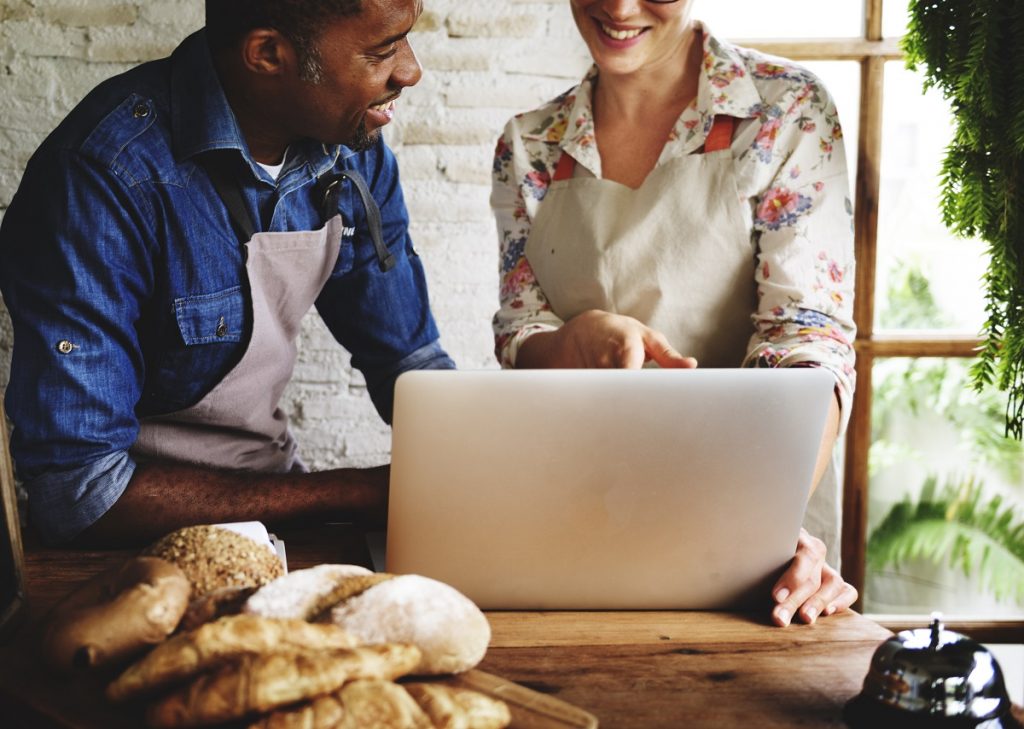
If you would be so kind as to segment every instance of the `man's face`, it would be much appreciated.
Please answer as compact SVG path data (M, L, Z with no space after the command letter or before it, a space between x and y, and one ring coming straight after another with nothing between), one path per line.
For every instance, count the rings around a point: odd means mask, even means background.
M370 147L379 135L379 130L390 121L395 111L395 101L403 89L417 83L421 76L421 68L408 41L407 35L422 11L422 0L364 0L363 9L358 15L338 18L325 26L314 45L319 68L318 80L304 80L294 75L284 83L285 97L275 102L283 105L279 110L291 134L297 137L309 137L328 144L343 144L358 149Z

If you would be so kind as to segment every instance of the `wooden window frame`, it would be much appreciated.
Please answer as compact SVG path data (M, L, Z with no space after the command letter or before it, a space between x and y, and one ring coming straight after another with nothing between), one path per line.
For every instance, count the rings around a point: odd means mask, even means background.
M842 562L844 577L863 594L866 568L867 514L869 481L868 460L871 441L872 373L875 360L880 357L922 357L973 358L980 343L977 337L957 335L949 332L875 332L874 325L881 148L885 63L903 59L899 38L883 38L883 0L863 0L863 38L742 40L738 44L797 61L857 61L860 66L860 96L854 219L856 268L854 316L857 327L857 387L847 433L843 493ZM991 643L1024 643L1024 620L949 620L947 627ZM923 626L927 620L909 616L880 616L883 624L894 630ZM855 609L863 607L859 599Z

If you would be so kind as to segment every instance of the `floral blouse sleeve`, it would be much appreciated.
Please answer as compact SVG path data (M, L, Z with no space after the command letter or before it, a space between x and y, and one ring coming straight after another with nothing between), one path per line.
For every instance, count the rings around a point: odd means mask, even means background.
M500 307L492 321L495 337L495 353L502 367L513 368L519 347L526 338L537 332L557 330L564 322L552 311L525 255L525 248L531 225L531 216L527 209L527 195L531 196L530 203L535 204L544 198L552 173L541 163L520 174L523 165L516 163L516 148L524 155L517 130L517 119L512 119L498 142L495 154L491 203L497 226L499 242Z
M835 375L845 428L854 387L853 312L854 276L852 212L842 134L834 103L815 77L800 69L762 62L753 66L752 75L770 78L787 75L796 92L784 96L780 105L765 105L756 112L753 139L738 160L752 158L752 181L758 192L749 196L753 215L753 235L757 243L757 266L755 272L759 305L753 318L755 328L744 364L748 366L818 366L827 368Z

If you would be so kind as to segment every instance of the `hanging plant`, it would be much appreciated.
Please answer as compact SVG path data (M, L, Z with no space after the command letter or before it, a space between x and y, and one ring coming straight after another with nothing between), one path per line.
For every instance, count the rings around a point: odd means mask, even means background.
M1024 427L1024 197L1024 44L1024 3L1020 0L910 0L908 32L902 43L910 69L923 68L926 88L937 87L951 104L956 128L941 168L941 212L945 225L958 235L981 238L988 244L989 264L983 280L986 288L986 315L982 347L971 369L971 378L977 390L993 383L1007 393L1006 432L1020 441Z

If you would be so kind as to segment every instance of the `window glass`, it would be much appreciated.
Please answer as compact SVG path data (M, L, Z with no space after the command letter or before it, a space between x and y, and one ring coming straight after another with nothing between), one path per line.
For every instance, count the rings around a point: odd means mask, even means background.
M1020 616L1024 603L1024 444L1003 436L1005 396L993 389L978 393L967 385L970 360L955 358L878 358L873 371L872 430L869 464L868 544L863 608L870 613L927 613L936 609L949 615Z
M948 104L934 88L924 95L922 76L905 68L902 62L886 63L884 94L876 290L876 329L937 329L977 335L984 321L984 290L981 283L986 264L985 246L979 240L967 240L954 236L942 223L940 207L940 165L953 128ZM898 300L885 301L890 294ZM920 307L929 309L927 318Z
M756 0L731 0L724 2L717 0L693 0L692 17L706 21L715 33L727 38L799 38L822 37L861 37L863 33L863 0L787 0L784 12L778 4Z
M883 36L887 38L895 37L899 37L905 34L907 29L908 11L909 3L905 0L886 0L883 4Z

